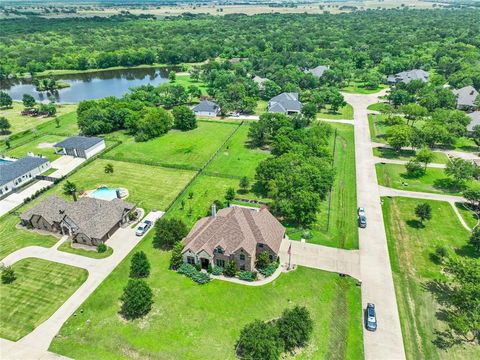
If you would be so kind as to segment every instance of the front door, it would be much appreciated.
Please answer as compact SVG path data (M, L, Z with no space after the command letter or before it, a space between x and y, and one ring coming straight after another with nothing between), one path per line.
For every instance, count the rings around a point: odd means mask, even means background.
M209 260L205 258L201 258L201 265L202 269L208 270Z

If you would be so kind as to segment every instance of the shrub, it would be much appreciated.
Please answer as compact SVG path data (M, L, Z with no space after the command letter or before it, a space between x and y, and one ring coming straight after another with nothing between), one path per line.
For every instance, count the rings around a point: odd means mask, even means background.
M408 177L413 178L418 178L424 175L425 174L425 170L424 166L422 166L420 162L416 160L411 160L405 165Z
M129 279L128 283L121 298L122 303L120 313L127 319L133 319L141 317L147 314L151 310L151 306L153 303L153 294L149 286L144 280L138 279Z
M263 276L267 277L271 276L275 272L278 267L278 263L277 262L273 262L275 263L272 263L265 268L258 269L258 270Z
M242 271L238 273L238 276L241 281L242 280L251 282L257 279L257 274L256 272Z
M196 263L195 266L195 267L197 271L201 271L202 268L200 263Z
M211 280L209 275L205 273L198 271L195 267L190 264L183 264L178 268L177 272L186 276L190 278L194 281L199 284L203 284L207 283Z
M224 270L224 268L219 266L217 266L212 269L212 275L214 275L218 276L223 274Z
M145 253L142 251L137 251L133 256L131 262L130 271L130 275L128 275L132 278L145 278L149 276L150 272L150 264Z
M153 240L153 244L155 248L168 249L172 249L175 243L181 240L188 234L188 230L185 224L181 220L177 219L168 219L160 218L155 224L155 235Z
M231 260L233 261L229 261L226 267L224 272L225 276L232 277L234 277L235 276L237 271L236 266L236 265L235 261Z
M182 243L179 240L173 247L172 256L171 254L170 263L170 269L176 270L177 269L183 264L183 260L182 253L184 247Z
M255 321L245 326L242 330L238 341L236 345L238 358L249 360L265 359L270 360L279 359L279 358L283 350L283 345L276 326L272 323L265 323L256 319Z
M213 268L212 267L211 263L209 263L208 266L207 271L208 273L212 273Z
M198 284L202 285L207 283L211 280L209 275L206 273L202 272L198 272L192 276L191 279Z
M310 316L309 311L304 307L297 306L292 309L286 309L283 313L281 318L277 322L278 332L283 341L284 347L286 351L291 351L296 348L305 346L309 340L313 329L313 321Z
M107 251L107 246L103 243L101 243L97 245L97 252L99 253L103 253Z
M16 276L14 271L12 267L10 266L6 266L2 271L1 276L1 280L3 284L9 284L15 281L16 280Z
M261 269L266 268L269 264L270 266L270 259L269 254L267 251L263 251L257 256L256 265L257 269Z

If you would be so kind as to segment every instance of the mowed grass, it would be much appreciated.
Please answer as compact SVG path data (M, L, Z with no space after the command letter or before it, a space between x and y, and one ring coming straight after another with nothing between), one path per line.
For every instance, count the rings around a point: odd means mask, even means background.
M26 258L12 265L17 278L11 285L0 284L0 317L2 325L0 329L0 337L15 341L28 334L49 317L70 297L87 278L88 272L83 269L35 258Z
M83 256L89 257L97 259L100 259L108 257L113 254L113 250L112 248L107 246L107 250L105 251L106 252L100 253L95 250L88 250L80 248L73 248L71 245L71 241L67 240L58 247L58 250L61 251L70 253Z
M260 162L270 156L268 152L255 148L250 148L248 145L248 133L250 125L249 123L243 123L229 141L225 144L221 150L205 170L208 174L221 174L239 177L247 176L253 183L256 168Z
M61 155L55 153L55 150L52 146L48 147L47 144L52 145L65 139L65 136L53 135L44 135L33 139L33 140L11 150L7 151L7 155L18 158L24 157L30 152L37 155L41 155L48 158L51 161L53 161L61 156Z
M411 178L407 176L405 167L404 165L390 164L376 164L377 177L380 185L402 190L426 192L435 193L455 195L460 195L462 190L451 186L451 179L444 174L444 169L434 168L427 168L425 175L418 178ZM467 187L480 188L480 182L473 180L465 182Z
M342 89L343 92L359 94L371 94L376 93L386 88L388 88L388 86L384 84L380 84L377 88L373 89L369 89L365 87L364 83L357 81L353 81L355 82L352 82L346 87Z
M196 169L202 167L235 129L239 125L228 123L199 121L196 129L185 132L174 130L163 136L146 142L135 142L133 137L126 137L124 143L110 151L105 157L117 160L142 163L147 163L168 166L179 166L187 168Z
M337 136L335 146L334 166L336 170L336 177L331 194L326 201L322 202L317 218L317 222L313 225L310 231L311 237L306 239L307 242L315 243L335 247L350 249L358 249L358 232L356 210L357 206L356 199L356 176L355 161L354 130L353 126L344 124L335 124L331 124L337 131ZM305 229L288 228L288 234L291 239L300 240L304 235ZM333 135L330 144L333 150Z
M92 296L82 305L83 313L69 319L64 325L50 347L50 351L78 359L91 359L92 354L101 359L121 359L144 358L169 359L203 359L218 360L235 359L235 343L243 327L254 319L269 320L280 316L283 310L298 305L304 305L309 309L314 321L314 329L312 338L308 345L296 358L301 359L321 359L326 358L353 359L363 358L360 290L352 279L340 277L336 274L301 267L288 274L283 274L272 283L259 287L252 287L215 280L208 284L199 287L189 279L167 269L171 253L159 251L152 248L152 232L143 240L137 249L146 252L151 264L151 273L147 281L154 292L154 302L151 312L144 318L132 321L124 321L119 315L119 298L128 279L130 256L104 281Z
M50 247L54 245L59 239L53 236L46 235L42 235L22 229L17 229L16 226L20 221L18 215L10 214L6 214L0 218L0 260L7 256L9 254L21 248L34 245L37 246ZM23 207L19 210L19 214L27 209Z
M176 75L176 79L174 83L173 84L181 85L187 89L191 86L195 86L199 88L201 90L202 94L203 95L207 95L207 87L205 83L201 81L196 81L192 79L190 75Z
M435 252L436 246L444 246L452 255L456 252L463 255L471 255L471 250L468 245L469 233L461 224L449 203L406 198L383 198L383 213L386 229L390 256L406 354L408 359L478 359L480 355L480 347L476 346L454 347L446 351L442 351L431 342L435 339L435 330L443 330L446 326L438 318L437 313L440 308L436 302L434 296L428 289L428 282L442 277L441 266L432 260L431 254ZM416 205L421 202L430 204L432 208L432 220L425 222L425 227L421 227L415 217L414 212Z
M416 155L416 150L402 150L398 152L390 148L382 147L373 148L373 155L382 158L408 161L414 159ZM443 164L447 164L449 161L448 157L444 153L438 152L433 152L433 158L432 163Z
M75 183L79 191L96 189L102 185L106 185L111 188L115 188L122 187L128 189L129 195L125 200L149 211L155 209L160 210L164 210L181 190L184 188L194 175L194 172L185 170L164 168L156 166L145 165L125 162L101 159L98 159L84 167L69 177L69 181ZM113 174L106 174L104 170L106 164L112 164L114 170ZM58 194L62 194L62 186L57 186L55 189Z
M12 127L8 130L13 134L37 127L47 122L51 121L54 117L46 117L40 116L36 117L26 116L21 115L21 113L24 109L24 105L20 102L14 101L11 109L0 109L0 117L2 116L6 117ZM76 110L77 105L69 104L57 104L57 116L59 116L72 112Z
M457 202L455 205L464 220L468 226L472 229L477 226L479 220L477 216L474 211L470 210L470 209L469 205L465 203L461 203Z
M341 108L336 112L333 112L328 106L326 109L322 109L322 111L318 113L317 114L317 118L322 119L320 118L327 119L336 119L353 120L353 116L354 112L353 107L349 104L347 104L347 105Z

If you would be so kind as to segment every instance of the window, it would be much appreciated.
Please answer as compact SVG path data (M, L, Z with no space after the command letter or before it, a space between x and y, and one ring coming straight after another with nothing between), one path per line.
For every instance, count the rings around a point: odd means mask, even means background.
M240 268L241 271L245 271L245 266L243 265L241 265Z
M274 256L270 255L269 256L270 261L273 261L273 257Z
M245 259L245 255L244 254L240 254L239 259L240 257L240 260L244 261Z
M222 254L224 253L224 250L221 248L219 247L216 249L217 253Z
M194 257L188 256L187 257L187 263L193 265L195 265L195 261Z
M217 259L216 261L216 265L220 267L223 267L224 269L225 265L225 261L221 259Z

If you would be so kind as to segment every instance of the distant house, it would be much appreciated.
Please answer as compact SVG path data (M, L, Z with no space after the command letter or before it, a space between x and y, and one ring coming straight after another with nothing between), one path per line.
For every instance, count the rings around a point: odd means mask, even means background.
M52 166L47 158L34 156L27 156L20 159L12 161L0 159L0 198L26 183L47 170Z
M211 216L200 219L194 226L188 235L183 239L184 249L182 254L184 262L194 265L200 264L202 268L207 269L209 265L225 268L229 261L235 261L238 271L252 271L255 267L256 258L260 252L267 251L272 261L277 259L281 244L285 234L285 229L280 223L266 208L257 210L234 206L229 208L222 209L217 213L213 205Z
M320 65L314 68L305 70L305 73L310 73L314 76L318 78L320 78L324 75L325 71L329 70L331 68L328 66Z
M472 86L465 86L465 87L451 91L457 96L457 108L461 110L472 111L476 109L475 100L479 96L479 92Z
M259 76L255 76L252 80L258 85L259 90L264 90L265 88L265 82L269 80L267 78L263 78Z
M277 113L290 114L299 113L302 108L302 104L299 100L299 93L283 93L276 96L271 99L268 104L268 112L273 113Z
M75 157L87 159L102 151L106 147L104 139L99 137L72 136L54 145L55 148L57 148L57 154L68 155Z
M53 195L24 212L20 217L22 225L27 227L70 236L74 242L95 246L106 241L120 226L128 221L128 213L136 206L120 199L116 199L109 201L86 197L80 198L77 202L72 202L61 199Z
M201 102L192 109L196 116L217 116L220 112L221 110L218 104L212 101L206 100L202 100Z
M475 126L479 126L480 124L480 111L477 111L467 114L471 119L471 121L467 126L467 131L471 133L472 132L473 132Z
M412 70L404 71L396 74L388 76L387 80L388 84L393 86L394 85L400 82L407 84L411 81L416 80L420 80L424 82L428 82L429 78L429 73L426 71L419 69L414 69Z

